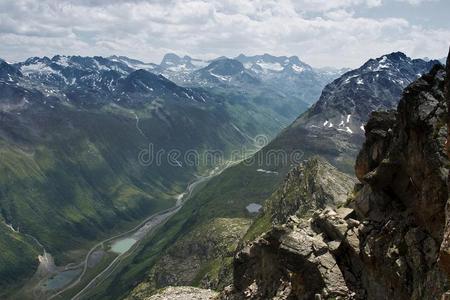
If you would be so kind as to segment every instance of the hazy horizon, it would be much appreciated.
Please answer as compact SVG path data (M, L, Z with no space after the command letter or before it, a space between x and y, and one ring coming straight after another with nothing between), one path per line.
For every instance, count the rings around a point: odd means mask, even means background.
M52 56L56 54L67 55L98 56L122 55L148 62L159 63L165 53L173 52L181 55L209 59L221 56L234 57L241 53L248 55L267 53L274 55L298 56L301 60L315 67L357 67L369 58L378 57L389 52L400 51L412 57L441 58L445 56L450 40L450 24L446 21L445 14L450 8L450 2L442 0L349 0L339 1L309 0L293 1L289 0L243 1L233 0L221 1L181 0L159 1L130 0L122 1L85 0L42 1L20 0L12 2L0 0L0 41L2 45L0 57L9 61L19 61L32 56Z

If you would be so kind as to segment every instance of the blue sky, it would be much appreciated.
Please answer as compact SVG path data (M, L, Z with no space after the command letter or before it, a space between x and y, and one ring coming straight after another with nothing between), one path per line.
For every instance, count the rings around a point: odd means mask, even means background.
M297 55L304 61L314 66L356 67L371 57L377 57L389 52L402 51L413 57L441 58L447 54L450 41L450 0L247 0L107 0L0 0L0 57L10 61L19 61L31 56L51 56L55 54L78 55L124 55L150 62L159 62L165 53L172 52L203 58L212 58L223 55L231 57L243 53L248 55L266 53L277 55Z

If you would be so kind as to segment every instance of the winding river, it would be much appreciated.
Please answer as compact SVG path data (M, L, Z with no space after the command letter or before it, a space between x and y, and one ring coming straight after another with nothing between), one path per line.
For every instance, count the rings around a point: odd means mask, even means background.
M50 254L46 253L42 256L40 268L51 272L52 276L47 276L34 288L52 295L47 299L57 298L65 292L77 286L84 278L89 267L99 261L104 253L102 249L104 245L110 246L109 252L116 254L117 256L80 290L72 299L79 299L89 290L98 283L106 279L112 273L119 262L124 258L132 254L138 244L149 232L165 222L172 216L179 211L185 202L191 197L193 192L198 185L218 175L231 166L240 162L238 161L226 163L223 167L214 169L206 176L199 176L191 183L187 187L185 191L177 197L176 204L170 208L152 215L147 218L137 226L125 232L113 236L98 243L90 249L81 264L63 267L56 267ZM52 291L57 291L52 294Z

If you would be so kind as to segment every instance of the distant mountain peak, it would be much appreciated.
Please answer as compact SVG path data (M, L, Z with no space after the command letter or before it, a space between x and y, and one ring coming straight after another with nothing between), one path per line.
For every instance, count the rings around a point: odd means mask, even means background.
M52 61L56 61L60 60L63 56L58 54L56 55L54 55L51 59Z
M401 61L410 59L407 55L402 52L398 51L397 52L393 52L385 55L377 59L383 59L384 56L391 60L396 61Z
M39 62L47 63L51 63L51 59L49 57L45 56L43 57L31 57L26 60L25 61L23 64L33 64Z
M216 86L227 85L244 86L247 84L253 85L259 83L259 80L252 71L246 69L239 60L222 57L212 61L205 67L198 70L193 73L193 81L199 83L203 86Z
M217 61L231 59L225 56L220 56L216 58L211 61L212 62Z
M293 75L302 73L306 71L313 71L312 67L307 64L303 62L296 56L276 56L266 53L262 55L247 56L242 54L235 58L237 60L244 64L245 68L253 71L257 73L271 74L272 73L285 73Z
M161 62L161 66L168 65L178 65L184 63L190 63L192 59L191 57L186 55L182 57L181 57L174 53L169 53L165 54Z
M240 72L244 70L244 67L242 63L236 60L227 58L223 58L218 60L214 60L211 64L206 67L209 71L214 71L215 74L220 75L233 75Z
M304 63L304 62L300 60L298 56L292 56L288 58L291 64L292 63L306 65L306 63Z
M171 52L167 53L166 53L163 58L163 62L166 59L170 60L174 60L181 59L181 57L175 53Z
M191 72L200 68L205 65L204 61L198 59L194 59L187 55L185 55L182 57L174 53L166 53L161 62L160 66L163 70L163 73L169 75L169 76L174 73L182 73Z
M401 52L393 52L368 61L362 66L346 73L325 87L319 100L312 109L308 123L310 125L322 127L332 127L338 124L345 126L350 123L348 133L358 133L361 135L365 132L362 126L367 120L371 111L378 110L383 110L395 108L402 94L403 89L423 74L429 71L437 61L432 61L428 62L420 59L412 59ZM320 117L316 119L315 115Z
M17 77L21 77L23 75L22 74L17 68L12 65L8 63L4 60L0 58L0 79L3 79L9 81L14 81Z

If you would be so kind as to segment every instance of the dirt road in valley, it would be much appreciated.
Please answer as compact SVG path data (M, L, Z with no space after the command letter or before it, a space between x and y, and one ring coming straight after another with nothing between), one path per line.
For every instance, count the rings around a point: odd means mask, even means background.
M222 168L217 168L211 171L209 175L205 176L199 176L191 183L187 187L184 193L180 194L174 207L168 209L157 213L150 216L138 225L127 231L113 236L98 243L90 249L82 263L83 269L80 275L72 282L61 290L54 294L48 299L56 299L65 292L77 286L85 276L88 269L88 261L93 253L105 244L131 236L136 239L136 243L130 247L127 251L121 253L107 266L99 273L75 295L72 299L79 299L91 288L111 275L118 263L124 258L132 254L140 240L149 232L158 226L165 223L169 218L175 214L192 195L197 186L220 174L229 167L240 162L240 161L226 163Z

